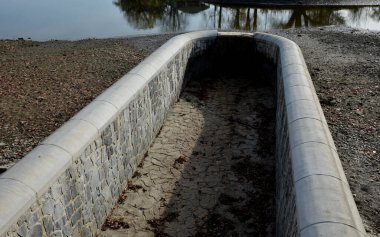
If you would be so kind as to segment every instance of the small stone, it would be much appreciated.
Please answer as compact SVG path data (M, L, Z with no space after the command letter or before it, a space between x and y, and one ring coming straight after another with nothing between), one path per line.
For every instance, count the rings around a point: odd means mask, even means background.
M73 226L74 226L78 223L81 218L81 214L79 210L77 211L73 214L72 219L71 221Z
M55 237L62 237L63 235L61 231L57 231L55 232L50 236Z
M42 206L42 211L44 215L52 215L54 211L54 204L52 199L50 198L46 199L45 200L45 201Z
M45 228L46 233L50 236L54 230L54 226L52 220L53 219L49 216L45 216L43 219L43 223Z
M69 219L71 217L74 211L72 205L73 204L70 204L66 206L66 215Z
M91 231L87 228L82 228L81 233L80 231L80 236L83 237L92 237L92 235Z
M38 225L33 226L31 230L30 235L34 237L40 237L40 236L42 237L43 231L42 232L42 227L39 223Z
M363 109L356 109L355 113L358 115L363 115Z
M67 236L71 236L73 231L72 226L71 227L70 223L67 223L63 228L63 233Z
M17 231L17 234L21 237L27 236L27 235L29 231L26 226L26 224L25 222L22 226L21 225Z
M33 226L34 225L38 222L39 222L39 217L37 213L35 212L33 213L32 213L28 221L29 226Z
M63 206L60 204L56 204L54 208L53 219L57 221L58 220L62 218L64 216L65 212Z

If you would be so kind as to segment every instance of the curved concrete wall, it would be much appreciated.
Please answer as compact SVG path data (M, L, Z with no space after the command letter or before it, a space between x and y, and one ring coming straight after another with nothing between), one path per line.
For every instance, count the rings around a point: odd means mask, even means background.
M120 193L144 155L160 128L168 111L179 96L185 77L185 72L188 62L195 56L202 54L219 37L253 37L258 52L272 61L277 67L277 155L277 236L363 236L365 232L347 183L337 154L300 50L294 43L283 38L265 34L218 33L216 30L190 33L178 36L170 40L107 90L50 136L12 168L0 176L0 236L94 236L117 201Z
M277 236L365 236L365 231L354 201L332 138L330 132L300 49L294 42L277 36L259 33L254 35L257 50L277 65L276 92L277 99L276 112L276 154L277 210Z

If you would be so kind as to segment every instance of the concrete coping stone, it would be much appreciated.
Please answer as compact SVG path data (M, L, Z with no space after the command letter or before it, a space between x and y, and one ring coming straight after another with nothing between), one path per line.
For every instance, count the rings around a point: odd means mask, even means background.
M311 100L296 100L293 102L288 104L287 109L287 116L288 124L289 124L297 120L304 118L312 118L321 121L320 113L315 102Z
M95 97L95 101L103 101L107 102L111 104L120 111L124 109L129 103L134 98L147 82L146 78L138 74L130 72L124 76L115 83L109 88L96 98ZM148 70L150 70L148 65L148 67L144 67ZM143 71L145 68L140 69Z
M284 89L284 95L285 103L287 106L296 101L303 100L315 101L313 95L313 90L308 86L298 85L294 85L296 86L286 87Z
M337 236L350 236L365 237L366 235L351 226L343 224L335 223L323 222L325 223L320 223L309 226L300 231L300 235L302 236L315 237L327 236L331 236L331 233L334 233L336 237Z
M254 37L262 41L272 42L272 47L277 47L280 53L278 62L278 69L282 78L279 82L283 84L285 105L287 113L291 159L296 196L296 206L297 220L300 231L300 236L365 236L365 231L346 178L317 96L300 49L297 45L284 38L261 33L255 33Z
M340 160L336 151L329 146L325 144L319 143L305 143L298 146L291 150L292 158L292 166L294 173L294 182L296 183L302 179L314 175L322 175L334 177L349 185L341 165Z
M0 195L0 234L4 233L34 202L36 202L36 194L31 188L19 181L8 178L2 178L3 174L0 178L0 186L1 190Z
M300 74L289 74L285 77L282 78L283 84L284 87L287 88L294 86L302 86L311 87L312 80L308 77L305 79L305 75L302 73L298 73Z
M312 142L325 144L336 150L334 143L328 130L325 124L319 118L319 120L312 118L302 118L291 122L288 126L289 134L289 138L290 148L292 149L302 144Z
M72 157L69 153L62 149L56 146L50 145L40 145L34 149L28 154L23 158L23 162L19 162L14 165L10 170L0 177L0 179L9 179L16 180L24 184L34 191L37 195L38 198L48 190L48 189L58 178L72 163ZM30 167L38 167L38 169L32 168Z
M305 77L307 77L307 69L305 66L305 65L294 63L288 63L288 64L283 66L281 61L281 69L283 78L288 78L295 74L300 74L304 76Z
M91 143L98 134L98 129L92 124L84 120L69 120L52 134L44 140L41 144L46 145L51 145L59 147L69 153L73 158L78 157L81 152Z
M48 137L22 160L0 176L0 235L6 232L15 221L54 183L84 150L101 132L147 85L167 63L175 57L182 48L189 44L204 40L213 40L219 37L235 36L240 37L251 37L255 40L262 43L259 49L277 64L282 80L277 81L283 85L289 137L290 150L293 167L293 177L296 196L296 202L297 222L301 236L341 236L341 232L348 236L365 236L365 231L348 185L334 144L312 83L300 48L293 42L282 37L263 33L219 32L215 30L188 33L174 37L118 81L72 118Z
M185 34L194 41L194 40L199 41L197 40L208 39L216 39L216 38L218 35L218 31L216 30L205 30L201 31L196 31Z
M102 131L107 125L110 120L111 122L116 115L118 110L112 104L102 101L96 101L96 100L92 102L71 118L71 120L80 120L89 122L91 124L98 129L98 132Z
M301 231L313 225L321 223L335 223L337 226L342 225L346 225L355 228L361 233L365 233L364 228L360 228L361 224L361 220L351 193L347 184L342 182L334 177L321 175L317 176L313 175L302 179L295 184L296 200L298 218L298 224ZM334 230L327 236L334 236L333 233L337 236L341 236L340 233L336 232L338 230Z
M146 61L144 61L138 65L131 70L129 72L127 75L130 74L136 74L140 76L146 81L150 78L155 76L157 74L157 70L156 65L150 63Z

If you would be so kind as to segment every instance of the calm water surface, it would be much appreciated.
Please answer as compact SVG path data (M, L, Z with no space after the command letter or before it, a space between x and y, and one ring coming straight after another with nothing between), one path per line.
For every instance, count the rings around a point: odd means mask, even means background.
M360 28L380 31L380 7L332 7L262 8L232 7L209 4L198 1L169 0L41 0L0 0L0 39L30 38L36 40L62 39L73 40L88 38L103 38L169 32L198 30L205 29L231 29L255 31L284 28L301 27L310 27L334 25L343 25Z

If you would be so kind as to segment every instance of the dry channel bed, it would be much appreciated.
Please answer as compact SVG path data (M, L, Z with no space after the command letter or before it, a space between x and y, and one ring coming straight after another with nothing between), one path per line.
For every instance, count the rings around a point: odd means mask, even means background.
M0 170L5 170L19 160L30 150L100 93L140 61L172 35L165 35L126 39L88 40L71 42L59 41L40 42L24 41L0 41ZM317 29L284 30L271 32L294 40L302 49L331 131L333 136L356 202L368 233L373 236L380 236L380 124L380 33L369 32L343 28L327 28Z
M179 100L172 108L160 132L137 171L104 225L100 236L198 236L275 236L275 209L274 126L275 116L273 87L258 85L257 80L258 75L245 77L232 77L213 73L212 76L191 78L189 84L184 90Z

